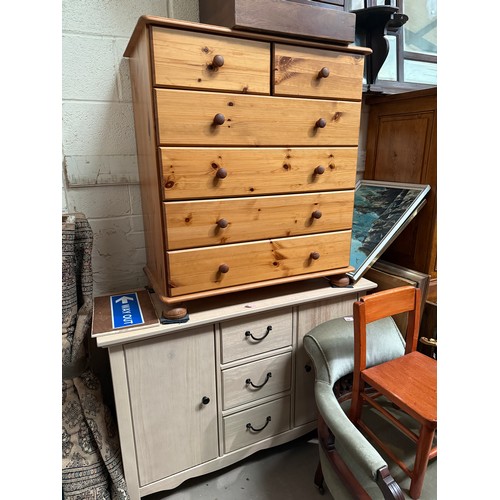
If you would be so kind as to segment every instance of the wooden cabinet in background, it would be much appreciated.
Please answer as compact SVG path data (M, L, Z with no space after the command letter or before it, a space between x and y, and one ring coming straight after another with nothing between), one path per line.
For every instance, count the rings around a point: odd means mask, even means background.
M432 280L437 279L437 100L437 88L386 96L366 97L366 103L369 107L369 121L367 139L367 153L364 179L431 185L431 189L427 197L427 203L402 233L390 246L382 256L384 260L430 275Z

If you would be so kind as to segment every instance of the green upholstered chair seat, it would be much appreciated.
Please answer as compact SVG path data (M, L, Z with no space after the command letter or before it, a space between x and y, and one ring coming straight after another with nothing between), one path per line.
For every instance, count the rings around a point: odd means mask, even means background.
M304 338L304 346L315 368L315 398L319 412L335 438L335 449L339 455L372 499L384 498L376 482L377 471L387 464L392 476L399 485L407 499L410 480L397 465L381 452L352 424L347 415L350 404L350 400L339 403L333 392L333 386L342 377L352 372L354 363L353 352L354 341L353 322L341 317L321 324L309 332ZM388 317L367 325L367 366L373 366L404 354L405 343L393 319ZM363 409L363 419L370 422L370 427L377 429L377 433L393 446L396 455L404 459L405 463L412 468L415 450L415 444L368 406ZM320 458L324 480L335 500L349 499L353 498L345 486L345 481L332 468L324 451L320 446ZM437 497L436 488L437 458L429 463L421 499L431 500ZM393 408L386 405L397 418L412 420L409 416ZM413 422L416 430L417 423Z

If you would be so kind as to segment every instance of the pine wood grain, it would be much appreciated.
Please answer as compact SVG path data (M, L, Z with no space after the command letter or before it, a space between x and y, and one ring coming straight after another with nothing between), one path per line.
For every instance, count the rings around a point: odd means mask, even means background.
M324 41L307 38L293 38L266 33L245 32L245 31L230 29L224 26L194 22L156 16L143 15L138 20L126 48L124 52L124 57L129 57L133 51L144 28L158 26L205 33L215 33L230 37L235 37L239 38L291 44L301 46L305 46L317 48L332 49L353 54L369 55L373 52L370 48L353 45L346 45L336 44L329 35Z
M136 139L144 229L144 234L146 245L147 270L156 277L158 285L157 292L163 294L167 294L166 277L166 265L164 253L164 231L161 210L157 209L161 203L160 192L157 186L158 173L157 168L157 151L155 133L155 122L153 104L151 92L151 61L148 29L144 28L140 34L134 49L130 55L130 67L132 86L135 132Z
M236 198L205 201L197 200L164 203L165 216L167 223L167 249L191 248L212 245L222 245L246 241L329 232L340 230L351 229L354 200L354 190L336 192L244 198ZM228 226L223 228L219 227L218 223Z
M154 84L159 86L180 87L186 87L200 89L211 89L250 93L269 94L270 64L270 44L252 40L230 38L217 35L153 27L152 32L154 75ZM218 68L213 66L213 60L216 55L223 56L223 66Z
M351 55L339 52L277 44L274 46L273 71L274 95L340 99L360 101L362 96L362 83L364 67L364 57L359 55ZM320 77L319 73L325 67L328 71L328 77Z
M160 153L163 181L164 198L169 200L199 198L217 198L229 196L249 196L271 194L312 192L355 188L358 147L272 148L170 148L161 147ZM223 167L228 175L223 179L217 178L217 171ZM319 175L314 172L319 165L324 167L324 173Z
M360 102L315 100L246 95L163 89L156 89L155 94L157 107L158 137L160 145L181 145L284 146L357 146L359 130L361 106ZM221 125L214 125L214 116L220 113L224 115L226 121ZM315 126L320 118L326 119L326 125L323 129Z
M242 243L217 247L207 247L167 252L170 272L169 277L170 295L173 296L249 283L307 274L322 271L327 271L348 266L351 240L351 230L317 235L311 235L248 243ZM222 263L229 267L229 271L225 273L218 271ZM315 260L310 257L312 252L319 252L320 258Z

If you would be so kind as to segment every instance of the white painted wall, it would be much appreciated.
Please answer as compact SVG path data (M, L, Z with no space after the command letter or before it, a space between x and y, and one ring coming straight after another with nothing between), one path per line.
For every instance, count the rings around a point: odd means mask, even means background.
M94 232L93 263L95 296L146 286L147 282L143 269L146 261L136 150L128 59L123 57L123 53L140 15L151 15L195 21L199 21L198 0L62 0L62 145L63 159L62 206L63 212L83 212L87 217ZM359 162L359 169L364 169L364 148L361 144ZM362 130L366 129L367 114L362 114ZM363 131L361 139L363 145L365 136Z
M198 21L198 0L62 0L62 149L63 155L62 212L83 212L87 217L94 232L93 264L95 296L145 286L147 282L143 270L146 260L139 185L128 60L122 55L138 19L142 14Z

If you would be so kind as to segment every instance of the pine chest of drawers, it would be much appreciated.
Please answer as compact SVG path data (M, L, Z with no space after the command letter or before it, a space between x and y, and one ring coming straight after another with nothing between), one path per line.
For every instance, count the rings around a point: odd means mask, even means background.
M352 270L349 262L364 58L368 49L333 45L289 38L240 32L216 26L144 16L138 22L125 53L130 59L136 136L147 255L146 275L166 307L208 296L323 276L338 275Z

